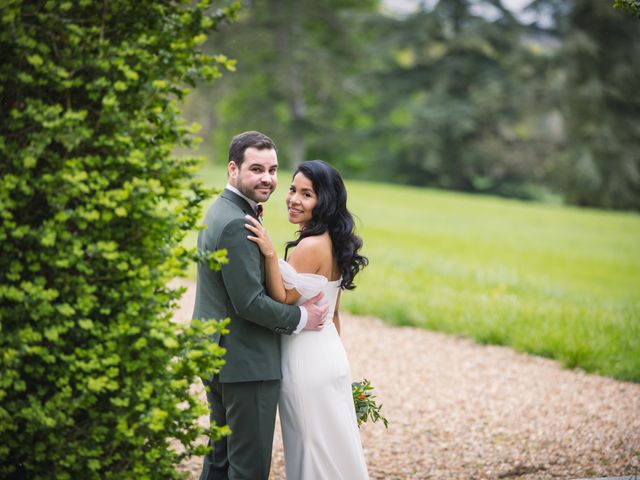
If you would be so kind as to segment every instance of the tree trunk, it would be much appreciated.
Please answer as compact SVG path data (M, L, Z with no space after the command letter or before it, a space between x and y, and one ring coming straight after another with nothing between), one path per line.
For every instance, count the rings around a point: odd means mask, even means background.
M277 19L276 44L276 49L278 53L278 62L284 77L284 84L287 90L283 92L288 99L290 118L290 129L293 143L288 147L289 156L285 164L290 168L294 168L304 161L306 152L305 141L305 126L307 110L304 95L304 85L302 75L302 66L299 61L299 53L296 49L301 38L302 1L296 0L289 2L285 0L273 0L274 11Z

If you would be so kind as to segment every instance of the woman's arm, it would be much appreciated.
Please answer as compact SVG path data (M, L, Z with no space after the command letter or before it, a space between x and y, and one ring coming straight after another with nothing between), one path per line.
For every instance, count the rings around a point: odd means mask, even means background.
M281 275L277 256L275 250L266 230L259 221L249 215L244 216L250 223L245 224L246 228L254 234L246 237L257 244L265 259L265 271L266 289L269 296L273 299L281 303L293 304L299 297L293 300L295 290L287 291L284 286Z
M287 290L283 283L276 253L271 241L265 228L254 218L248 215L245 217L250 223L244 226L255 235L246 237L250 240L257 244L265 258L265 272L267 292L270 297L279 302L289 304L293 304L299 300L301 296L297 290L293 289ZM296 271L300 273L316 273L319 268L319 257L316 253L317 241L315 237L309 237L300 242L290 257L289 262Z
M341 291L343 290L339 290L338 293L337 299L333 316L333 322L338 333L339 335L341 327L339 312L340 301Z

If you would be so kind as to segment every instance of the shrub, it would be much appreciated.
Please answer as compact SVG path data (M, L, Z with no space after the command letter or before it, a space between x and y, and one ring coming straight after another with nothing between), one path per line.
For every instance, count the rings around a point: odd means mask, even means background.
M171 308L183 292L166 287L168 279L180 274L197 253L180 248L181 237L198 222L201 202L211 194L194 180L197 159L172 157L173 148L193 145L192 129L180 123L177 104L198 79L209 81L234 64L227 57L207 55L197 48L217 26L234 18L238 5L214 12L207 1L131 0L19 1L3 2L0 12L0 97L2 108L0 119L0 478L179 478L174 466L185 456L204 453L194 442L201 434L223 435L225 428L201 429L194 420L208 410L188 391L193 378L220 368L223 350L206 339L225 325L214 321L184 327L171 322ZM222 257L219 253L209 259L213 267ZM180 447L179 452L170 447L171 440Z

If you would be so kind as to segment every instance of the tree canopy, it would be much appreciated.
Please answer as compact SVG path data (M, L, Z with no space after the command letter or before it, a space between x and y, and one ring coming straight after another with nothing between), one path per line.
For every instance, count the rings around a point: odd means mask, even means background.
M531 0L527 17L516 16L499 0L442 0L406 14L392 15L382 12L377 2L342 1L300 2L273 0L249 5L235 28L220 33L221 44L240 60L238 72L223 79L215 96L199 90L192 102L211 106L205 114L213 128L211 154L224 160L223 149L230 132L253 127L269 132L280 146L285 165L294 165L305 159L322 158L336 165L348 176L531 199L562 199L569 203L610 208L639 209L637 128L640 123L637 93L633 88L640 73L637 58L639 21L609 4L595 0ZM618 2L620 7L635 4L628 0Z

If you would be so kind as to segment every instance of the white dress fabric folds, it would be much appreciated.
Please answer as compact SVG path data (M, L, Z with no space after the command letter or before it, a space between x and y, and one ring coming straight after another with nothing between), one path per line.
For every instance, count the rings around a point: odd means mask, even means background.
M339 291L340 280L330 281L324 276L312 274L299 274L286 261L280 260L280 268L285 286L289 289L295 288L302 296L297 305L323 291L324 297L319 303L329 303L329 307L324 328L319 332L303 331L298 334L282 336L282 379L279 403L279 412L284 445L286 476L287 480L357 480L369 478L363 453L351 391L351 373L345 350L332 320Z

